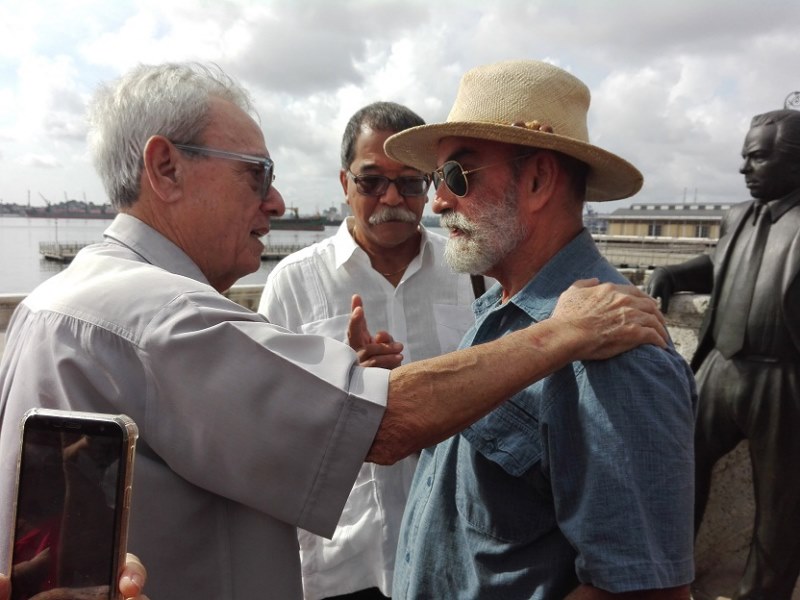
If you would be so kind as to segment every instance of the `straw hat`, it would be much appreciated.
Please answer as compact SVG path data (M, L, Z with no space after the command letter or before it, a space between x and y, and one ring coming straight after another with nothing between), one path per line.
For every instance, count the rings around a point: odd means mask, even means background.
M451 136L477 138L558 151L576 158L589 165L586 199L592 201L614 200L629 197L638 192L643 182L643 176L633 165L616 155L593 145L589 141L586 116L590 102L590 91L579 79L559 68L544 62L532 60L515 60L481 66L468 71L462 78L456 99L445 123L417 126L395 134L386 140L385 151L392 159L427 172L437 169L436 153L439 140Z

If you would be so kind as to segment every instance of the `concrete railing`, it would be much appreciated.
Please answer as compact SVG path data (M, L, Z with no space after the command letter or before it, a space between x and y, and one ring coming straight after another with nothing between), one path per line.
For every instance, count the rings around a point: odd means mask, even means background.
M23 301L27 294L0 294L0 334L4 335L9 323L11 316L18 305Z
M263 284L253 284L249 285L238 285L234 286L223 295L244 307L253 311L257 311L258 306L263 289Z
M669 309L665 316L668 329L676 349L688 362L697 348L698 341L697 336L709 303L709 295L685 293L677 293L671 299Z

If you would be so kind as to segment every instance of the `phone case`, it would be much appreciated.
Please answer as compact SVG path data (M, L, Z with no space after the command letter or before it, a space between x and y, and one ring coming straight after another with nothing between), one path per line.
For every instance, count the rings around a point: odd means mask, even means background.
M111 572L115 573L113 581L109 582L111 591L110 596L113 600L123 600L118 590L118 580L125 564L127 550L128 524L132 495L133 470L138 429L134 421L125 414L111 414L36 408L26 411L20 426L20 447L17 458L17 487L12 515L11 532L16 531L17 515L20 492L20 482L26 426L35 419L39 420L43 419L54 427L76 432L83 430L87 427L102 427L102 423L119 429L122 441L118 456L121 466L117 497L121 499L121 506L115 508L114 536L116 540ZM13 547L15 535L10 541Z

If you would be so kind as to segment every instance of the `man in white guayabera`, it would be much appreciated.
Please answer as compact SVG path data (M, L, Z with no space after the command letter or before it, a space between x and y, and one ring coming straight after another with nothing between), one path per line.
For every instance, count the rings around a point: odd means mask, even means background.
M420 222L431 180L430 175L387 158L383 146L388 137L407 128L424 124L422 118L404 106L391 102L375 102L357 111L348 122L342 139L340 182L353 216L346 219L334 236L291 255L276 266L267 279L259 309L271 322L298 332L327 335L346 342L353 295L364 308L374 335L367 334L367 344L372 338L386 343L389 354L373 355L371 364L388 368L454 351L474 319L469 305L474 298L469 275L455 273L443 260L446 238L424 228ZM390 596L400 523L417 460L416 453L392 465L363 464L332 539L299 530L305 600L355 595L360 600Z

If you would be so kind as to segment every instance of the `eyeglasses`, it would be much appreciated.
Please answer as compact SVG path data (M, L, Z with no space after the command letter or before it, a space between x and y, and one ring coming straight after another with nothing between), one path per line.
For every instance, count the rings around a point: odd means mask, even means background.
M393 179L380 175L356 175L348 170L348 174L356 184L357 191L362 195L378 197L386 193L390 183L394 183L399 194L405 197L424 196L427 192L431 183L430 177L426 175L414 176L403 176Z
M175 143L174 146L179 149L187 152L197 154L258 165L263 175L263 179L260 184L260 199L264 201L275 178L274 171L274 162L270 158L222 150L199 146Z
M455 160L447 161L440 167L433 172L433 178L434 188L438 189L439 185L444 182L449 191L459 197L463 197L467 195L469 190L467 175L492 167L511 162L531 156L536 153L531 153L517 156L510 159L469 170L464 170L461 164Z

